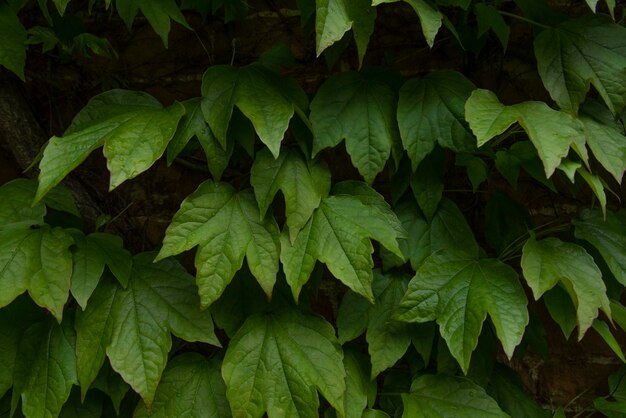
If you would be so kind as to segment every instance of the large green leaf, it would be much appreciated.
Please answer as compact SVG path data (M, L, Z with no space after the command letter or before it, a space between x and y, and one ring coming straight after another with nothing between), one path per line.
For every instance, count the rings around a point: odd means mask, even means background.
M123 247L123 242L120 237L105 233L94 233L86 236L78 231L72 231L75 248L73 252L73 263L71 283L71 292L81 308L85 308L90 297L97 286L106 265L122 285L127 286L132 267L132 256Z
M176 262L168 260L156 264L152 263L153 254L140 254L134 258L132 274L127 288L123 289L108 280L103 280L94 293L85 311L78 311L76 320L77 340L78 377L84 390L89 387L103 364L106 352L112 366L142 397L148 406L152 403L158 383L167 361L167 356L172 344L170 332L187 341L197 341L220 345L213 332L213 324L209 313L200 310L192 277Z
M72 321L64 321L61 325L51 320L45 320L34 324L27 329L21 340L15 366L13 396L13 405L16 406L19 398L21 398L23 412L25 416L35 418L57 417L61 411L63 405L70 395L72 385L77 383L75 345L76 337L72 325Z
M452 355L456 358L464 372L468 370L472 353L477 345L483 323L489 315L506 354L511 357L515 348L520 342L529 319L527 308L527 299L519 282L517 273L509 266L493 259L476 259L452 250L436 252L422 264L409 284L407 294L402 298L396 318L411 322L425 322L437 319L441 335L446 341Z
M591 102L585 104L581 109L580 119L584 126L586 141L590 148L596 158L609 173L620 183L626 168L626 138L623 125L616 121L608 110L603 106L596 102Z
M410 5L418 16L421 24L423 34L429 47L432 48L434 44L434 40L442 24L443 16L439 11L424 0L402 0ZM373 0L371 4L376 5L384 3L392 3L400 0Z
M532 290L536 300L560 281L576 306L579 328L579 340L597 317L599 307L610 317L610 306L601 272L590 255L581 247L575 244L564 242L556 238L549 238L539 241L532 236L523 247L521 263L524 276Z
M135 177L149 168L164 152L168 143L174 134L178 123L184 112L184 107L178 103L165 108L155 99L146 93L122 90L112 90L94 97L76 116L64 136L51 138L40 163L39 186L35 200L40 199L53 187L75 168L95 149L103 146L108 168L111 173L110 188L113 189L126 180Z
M402 258L402 254L398 246L397 239L404 236L404 231L397 218L381 196L360 182L363 187L359 190L352 190L353 194L344 193L324 198L292 245L284 232L281 238L281 260L287 281L291 287L296 301L302 287L307 281L317 260L325 263L332 274L352 289L373 302L374 298L371 287L373 276L372 269L374 265L371 255L373 249L370 239L376 239L386 248ZM338 192L344 192L339 185Z
M626 28L611 21L607 17L586 15L580 18L566 21L554 28L545 30L536 37L534 45L538 68L544 85L552 97L561 108L576 113L580 104L585 100L590 84L594 86L613 114L620 113L626 104Z
M568 153L570 145L577 146L578 151L584 152L585 136L582 124L570 114L552 109L543 102L530 101L508 106L503 105L491 91L478 89L471 94L465 105L465 116L478 141L478 146L482 146L496 136L501 134L517 121L525 131L536 149L543 163L546 177L550 177Z
M415 330L412 324L396 321L392 317L407 289L408 278L398 275L386 275L374 273L373 290L376 302L375 304L363 303L364 299L352 291L345 295L340 306L337 321L339 340L342 344L360 335L365 328L367 329L366 338L372 366L371 375L372 380L383 371L394 365L406 352L411 342L411 338Z
M403 418L492 418L505 418L509 416L498 407L495 400L488 396L484 389L465 378L448 376L443 375L423 375L414 380L411 386L411 393L402 395L404 407Z
M298 233L310 218L322 199L327 196L330 189L330 173L324 161L310 161L303 158L300 153L293 150L285 149L276 160L267 149L257 153L251 170L250 182L254 189L255 196L259 206L261 217L264 217L276 194L280 190L285 198L286 214L286 223L289 229L290 240L293 242Z
M16 74L23 80L25 79L24 72L24 68L26 57L26 47L27 33L25 29L22 25L16 14L9 5L2 3L0 6L0 64Z
M366 73L347 72L337 75L329 79L321 86L311 104L311 113L310 117L314 133L313 156L325 148L336 147L345 137L347 150L353 164L369 185L372 183L377 174L382 171L391 153L392 144L400 140L395 120L397 97L391 87L377 77Z
M316 24L315 22L316 33L317 55L319 56L323 51L334 43L342 39L344 35L348 30L352 29L358 52L359 59L359 63L361 63L366 52L369 39L373 32L376 16L376 9L372 7L372 2L369 0L316 0Z
M133 21L138 11L140 10L158 35L162 38L164 45L168 47L168 36L171 26L170 19L184 26L189 29L191 29L182 13L174 0L116 0L116 7L120 16L124 21L129 30L132 27Z
M318 390L331 405L342 414L343 410L343 396L345 389L343 355L332 326L320 317L303 314L296 310L284 310L278 312L254 315L249 317L230 343L223 362L222 371L227 387L227 395L234 417L262 417L265 411L270 418L318 417Z
M246 256L250 270L269 297L272 293L278 270L279 248L279 230L271 214L261 218L257 204L252 193L246 191L237 193L231 185L206 181L193 193L184 200L166 232L162 248L157 259L161 259L190 249L199 245L195 260L197 271L196 278L203 307L207 307L219 297L243 263Z
M424 77L407 81L400 90L397 117L400 132L404 146L407 151L415 171L420 162L432 151L436 143L455 151L473 151L475 147L475 139L465 120L465 103L475 88L472 82L460 73L446 70L433 72Z
M220 364L216 359L208 360L196 353L185 353L170 360L157 389L154 402L149 410L144 404L139 404L135 411L134 418L145 418L149 417L160 418L194 418L198 417L221 418L230 416L230 410L226 398L226 388L220 373Z
M626 286L626 251L624 250L626 239L626 211L622 210L616 213L611 212L607 212L605 220L600 210L583 210L573 222L576 237L587 241L593 245L600 253L615 277L622 285Z
M68 298L69 294L72 272L72 258L69 248L73 243L71 236L61 228L52 228L46 225L41 226L22 224L15 224L0 230L0 289L0 307L7 305L26 290L37 304L48 309L60 322L63 315L63 307Z
M211 66L205 73L202 80L202 112L213 133L222 146L226 149L226 141L229 124L235 106L251 121L257 134L261 140L270 150L274 156L278 158L280 145L294 112L304 112L308 105L308 99L299 86L292 80L281 77L260 64L253 64L241 68L237 68L225 65Z

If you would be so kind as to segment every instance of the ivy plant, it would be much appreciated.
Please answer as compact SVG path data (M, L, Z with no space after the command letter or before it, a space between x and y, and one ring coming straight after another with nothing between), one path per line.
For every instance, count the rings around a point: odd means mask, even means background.
M561 329L563 342L577 329L577 345L590 333L597 334L619 363L625 361L622 345L626 328L626 210L621 207L626 159L626 34L623 5L589 0L574 7L547 0L299 0L279 9L273 2L229 0L38 0L0 0L0 83L47 84L42 62L83 65L93 59L104 73L129 57L124 51L137 31L155 37L153 49L182 48L176 37L191 34L208 53L194 78L194 93L165 95L158 80L142 86L120 76L98 79L68 120L52 125L40 149L33 149L25 177L8 176L0 190L0 416L51 417L347 417L548 417L573 412L572 402L550 402L521 383L531 378L520 365L530 349L550 357L545 328ZM85 210L78 167L90 166L108 180L108 191L129 194L160 173L181 172L180 185L194 184L196 191L168 203L172 210L157 246L133 246L136 231L119 229L104 204L96 215ZM265 53L242 54L237 49L259 20L279 17L290 30L289 46L264 43ZM596 411L610 417L625 416L624 365L608 378L609 392L578 407L576 416ZM529 61L528 82L514 94L491 75L504 74L520 55ZM228 58L208 50L202 37L220 27L231 44ZM385 37L398 30L411 46L385 47ZM154 191L142 193L145 206L163 196ZM20 137L6 137L2 148L20 147ZM389 29L403 20L420 29ZM58 100L50 100L50 113L62 112ZM305 67L314 68L314 78L301 75ZM412 57L432 60L420 67ZM547 196L540 203L528 194ZM101 18L113 28L102 29Z

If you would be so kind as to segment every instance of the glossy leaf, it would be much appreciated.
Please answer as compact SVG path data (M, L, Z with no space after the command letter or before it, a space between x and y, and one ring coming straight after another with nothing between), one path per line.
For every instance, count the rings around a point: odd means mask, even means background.
M269 297L272 293L278 270L279 248L279 232L275 220L269 215L262 218L252 193L246 191L237 193L231 185L206 181L193 193L184 200L168 228L157 260L183 252L199 245L195 260L197 271L196 278L203 307L207 307L220 296L235 274L242 266L245 256L250 270Z
M196 353L185 353L170 360L157 389L154 402L149 410L144 404L140 404L135 411L134 418L152 417L157 418L183 417L188 418L203 417L220 418L230 416L230 410L226 398L226 388L220 373L220 364L216 359L208 360Z
M316 32L317 55L319 56L323 51L336 42L340 41L348 30L352 29L358 52L359 59L359 63L361 63L366 52L370 37L374 30L374 24L376 17L376 9L372 7L372 2L369 0L316 0L316 20L315 24Z
M590 86L592 84L613 114L620 113L626 104L626 29L604 17L587 15L577 19L566 21L554 28L546 29L535 38L534 47L539 73L546 88L552 97L562 109L577 113L579 106L585 99Z
M333 327L320 317L303 314L295 310L286 310L273 313L259 314L249 317L230 343L223 362L222 371L227 387L227 396L234 416L262 417L265 411L270 418L293 417L318 417L318 390L331 405L342 414L343 410L343 394L345 390L343 354L334 334Z
M13 405L17 404L17 399L21 398L23 414L28 417L39 418L55 417L59 415L63 405L70 395L72 385L77 383L75 347L76 336L72 327L72 321L65 321L62 325L50 320L45 320L34 324L27 329L21 340L15 366L13 396Z
M346 148L353 164L369 185L373 182L377 174L382 171L391 153L392 144L399 141L395 118L397 98L395 92L385 82L367 73L348 72L336 75L325 82L320 88L311 104L311 113L310 117L314 134L313 151L314 156L324 149L335 147L345 138Z
M116 7L120 16L124 21L129 30L132 27L133 21L138 11L140 10L158 35L162 38L165 47L168 47L168 36L171 26L170 19L182 25L188 29L191 29L182 13L174 0L116 0Z
M0 230L0 286L3 290L0 294L0 307L5 306L10 303L18 296L27 290L34 301L39 305L48 309L60 322L63 315L63 307L69 296L70 284L72 273L72 256L68 248L73 244L72 237L61 228L52 228L46 225L40 227L36 225L32 227L24 224L15 224Z
M558 282L562 282L576 307L579 327L579 339L581 339L598 314L598 309L602 309L610 318L610 310L609 301L606 295L606 288L600 271L593 259L583 248L575 244L564 242L556 238L549 238L539 241L532 237L524 245L521 262L524 276L531 289L536 300L540 298L545 292L555 286Z
M319 206L321 199L327 196L330 189L330 173L325 163L321 161L309 161L305 159L297 152L293 150L284 150L276 160L269 151L263 150L257 154L252 168L250 181L254 189L256 200L259 206L261 218L265 216L276 194L280 190L285 198L286 214L286 223L289 229L290 242L294 240L298 233L311 217L315 209Z
M488 396L484 389L465 378L442 375L423 375L414 380L411 386L411 393L402 395L404 407L403 418L445 418L449 417L464 418L482 417L487 418L505 418L509 416L498 407L496 401Z
M353 194L344 193L324 198L312 217L299 234L292 245L284 233L281 238L281 260L286 277L296 301L302 287L307 281L317 260L325 263L332 274L354 291L373 301L373 294L371 288L373 277L372 269L374 265L371 255L373 249L370 239L376 239L386 248L402 258L402 254L398 246L397 239L404 236L404 231L397 218L381 196L363 184L360 190L353 190Z
M108 168L111 173L110 188L115 188L128 179L135 177L149 168L163 154L168 143L174 134L178 123L184 112L183 106L178 103L165 108L152 97L145 93L122 90L112 90L94 97L76 116L64 136L51 138L40 163L39 186L35 200L40 199L53 187L75 168L95 149L103 146Z
M24 72L24 68L26 57L26 47L27 33L17 16L8 4L0 4L0 64L19 76L23 80L25 79Z
M257 134L261 140L270 150L277 159L281 142L295 111L304 112L308 105L307 97L298 85L292 80L283 78L260 64L254 64L239 68L224 65L212 66L204 73L202 81L202 112L211 130L224 149L226 148L228 126L235 106L251 121Z
M127 288L123 289L107 280L103 281L97 288L84 312L78 311L76 320L77 342L78 376L84 391L95 378L107 355L113 368L139 393L147 404L151 404L172 343L170 332L187 341L196 341L220 345L213 332L213 326L210 314L200 311L195 287L191 278L178 263L168 260L152 265L152 254L142 254L135 257L131 277Z
M423 34L429 47L433 48L435 38L442 24L443 16L441 13L427 2L423 0L402 0L411 6L419 18ZM373 0L371 4L376 5L384 3L392 3L400 0Z
M573 222L576 237L587 241L593 245L600 253L614 276L622 285L626 286L626 252L624 251L626 239L626 212L622 210L616 213L608 212L604 220L601 211L588 209L582 211L579 215Z
M543 163L546 177L550 177L568 152L571 144L585 144L585 138L582 123L567 113L553 110L543 102L525 102L510 106L503 105L491 91L478 89L474 91L465 104L465 116L472 130L477 138L479 147L483 145L496 136L501 134L517 121L525 131L536 149Z
M465 103L475 88L472 82L460 73L446 70L433 72L424 77L407 81L400 90L397 117L398 124L404 146L407 151L415 171L420 162L432 151L436 143L455 151L473 151L475 147L475 139L465 120Z
M492 322L506 354L511 357L515 348L520 342L529 319L526 307L527 301L516 272L509 266L493 259L476 259L454 251L449 250L435 253L422 264L409 284L408 289L399 306L397 318L408 322L425 322L436 320L442 336L446 341L451 353L459 363L464 372L468 370L472 352L476 347L483 323L489 313Z

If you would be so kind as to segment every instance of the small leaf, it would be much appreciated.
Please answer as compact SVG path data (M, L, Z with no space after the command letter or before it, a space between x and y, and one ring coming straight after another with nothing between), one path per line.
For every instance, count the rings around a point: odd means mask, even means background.
M484 389L465 378L442 375L422 375L413 381L411 388L411 393L402 395L404 407L403 418L444 418L448 417L463 418L473 418L477 417L486 418L505 418L509 416L501 411L496 402L485 393Z
M398 256L403 257L396 240L405 234L402 226L382 197L363 184L367 194L341 194L324 198L292 245L284 233L281 238L281 260L287 281L291 287L296 301L301 289L308 279L317 260L326 264L332 274L354 291L373 301L373 294L371 289L373 261L371 255L373 249L370 239L375 239Z
M410 5L418 16L422 27L422 31L427 43L431 49L434 45L434 41L437 34L438 33L442 23L443 15L438 10L434 8L427 2L423 0L402 0ZM384 3L392 3L400 0L373 0L371 4L375 6Z
M171 333L187 341L197 341L216 345L220 344L213 332L213 324L209 313L201 311L196 304L198 300L191 276L176 262L169 260L152 265L152 254L140 254L134 258L132 274L127 288L123 289L106 280L99 285L84 312L78 311L76 320L77 340L78 375L83 388L87 388L96 376L104 361L105 351L113 367L142 397L148 406L152 403L158 383L166 363L171 344Z
M224 65L212 66L204 73L202 81L202 112L213 133L224 149L226 148L228 126L235 106L251 121L257 134L261 140L270 150L276 159L279 154L280 144L296 108L300 112L304 112L308 106L308 99L299 86L292 80L283 78L260 64L254 64L239 68Z
M149 410L143 403L138 405L133 416L135 418L153 417L158 418L188 418L205 417L218 418L230 416L230 411L226 398L226 388L220 373L220 364L216 359L208 360L196 353L186 353L170 359L157 389L154 402Z
M70 284L72 272L72 259L69 248L73 243L72 237L61 228L51 228L46 225L33 228L27 225L15 224L0 231L0 286L3 290L0 294L0 307L5 306L10 303L18 296L27 290L35 303L46 308L61 322L63 314L63 307L69 296Z
M53 187L75 168L95 149L103 146L108 168L111 173L110 189L114 189L126 180L135 177L149 168L163 153L168 143L174 134L177 125L184 112L183 106L178 103L166 108L146 93L118 90L112 90L93 97L74 119L63 137L53 137L46 148L40 165L39 186L36 197L37 202Z
M626 359L618 341L616 339L609 327L605 322L598 320L594 320L592 326L592 327L603 339L611 349L619 358L622 362L626 363Z
M550 177L568 152L571 144L585 144L585 139L582 124L568 113L553 110L542 102L525 102L510 106L503 105L491 91L478 89L474 91L465 104L465 116L477 138L479 148L494 137L501 134L517 121L525 131L536 149L544 166L546 177Z
M262 218L252 193L246 191L237 193L230 184L207 181L199 186L197 190L185 199L168 228L157 260L188 250L199 244L195 259L197 271L196 279L198 284L202 307L207 307L220 296L235 274L241 267L246 256L250 270L270 298L278 270L279 248L279 232L275 220L269 215Z
M317 417L319 403L316 388L339 413L343 415L343 396L345 389L343 355L332 326L320 317L303 314L295 310L286 310L278 312L254 315L248 318L240 330L230 342L223 362L222 371L227 387L227 396L234 416L261 416L266 411L269 418L308 417Z
M348 30L352 29L357 47L359 59L359 64L362 64L363 58L366 52L370 37L374 30L374 25L376 17L376 9L372 7L372 0L316 0L316 24L315 22L316 33L317 55L320 56L323 51L334 43L342 39L344 35Z
M495 7L484 3L477 3L474 7L474 12L476 16L478 25L478 35L479 37L483 35L490 29L493 31L502 45L503 49L506 51L509 39L510 29L502 16Z
M576 308L571 298L565 289L561 286L557 285L543 294L543 301L550 315L559 326L566 339L568 339L575 328L576 328L577 322Z
M311 104L311 113L310 117L314 134L313 155L317 155L323 149L337 146L345 137L347 150L353 164L369 185L373 182L377 174L382 171L391 153L392 144L399 141L395 118L397 98L391 87L377 77L364 73L349 72L337 75L326 81L320 88Z
M298 152L291 150L284 150L276 160L268 150L262 150L257 154L251 170L250 182L254 189L256 199L259 205L260 215L264 217L276 194L280 190L285 198L287 223L289 230L290 241L292 242L320 204L322 198L327 196L330 189L330 173L324 161L306 161Z
M400 304L396 318L410 322L425 322L436 320L440 327L440 332L446 343L466 374L469 367L471 355L476 347L483 323L488 313L495 327L496 333L502 344L505 352L510 358L515 348L520 342L529 319L526 307L527 301L516 272L509 266L493 259L473 259L464 254L453 251L436 252L423 263L409 284L408 289Z
M14 73L24 81L25 79L24 72L24 68L26 57L26 49L27 33L16 14L9 5L4 4L0 4L0 64Z
M590 86L593 85L613 114L620 113L626 104L626 51L626 29L604 17L587 15L576 19L566 21L554 28L544 30L535 38L534 47L540 76L550 95L562 109L577 113L580 104L584 101Z
M585 240L592 244L600 253L615 277L622 285L626 286L626 253L624 250L624 243L626 240L626 211L622 210L616 213L608 211L604 220L601 211L588 209L582 211L577 218L573 220L576 238Z
M414 171L424 157L432 151L437 142L443 147L457 151L472 152L475 148L475 139L465 120L465 103L475 88L472 82L460 73L452 71L435 71L424 77L407 81L400 90L397 117L398 124L404 146L412 162Z
M138 11L141 10L144 15L157 34L160 36L166 48L168 47L168 36L171 26L170 19L171 19L189 29L191 29L182 13L174 0L117 0L116 5L119 15L124 21L129 30Z
M604 218L606 215L606 206L607 202L605 190L605 185L602 180L597 174L593 174L589 172L586 168L581 166L577 169L577 173L580 175L590 188L594 194L597 199L602 211Z
M606 288L600 271L593 259L583 248L575 244L564 242L556 238L549 238L538 241L532 236L523 247L521 263L524 276L532 290L536 301L548 290L555 286L558 282L562 282L575 305L577 312L580 340L598 314L598 308L602 309L610 318L610 310L609 301L606 295Z

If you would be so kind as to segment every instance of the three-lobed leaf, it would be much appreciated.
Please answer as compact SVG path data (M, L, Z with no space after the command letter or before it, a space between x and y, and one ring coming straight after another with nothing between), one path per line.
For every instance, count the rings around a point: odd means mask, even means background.
M40 163L39 186L35 200L40 200L45 194L83 161L93 151L102 146L107 160L107 167L111 173L110 188L113 189L126 180L135 177L149 168L164 152L168 143L175 133L178 123L184 112L184 108L179 102L165 108L151 96L145 93L125 90L111 90L94 97L76 116L64 136L51 138Z
M199 245L195 260L197 271L196 279L203 308L207 307L220 296L235 274L242 266L245 256L250 270L269 297L272 293L278 270L279 251L279 230L271 214L262 218L252 192L245 191L237 193L231 185L206 181L199 186L197 190L184 200L166 232L162 248L157 258L160 259L183 252Z
M461 366L464 372L468 370L472 353L477 346L483 323L489 315L506 354L511 357L515 348L520 342L529 319L527 308L527 300L516 273L510 266L493 259L478 259L453 250L436 252L422 264L411 281L398 309L397 318L409 322L424 322L436 320L442 336L446 341L451 353Z
M592 325L593 321L598 315L598 309L602 310L610 317L611 310L601 272L590 255L581 247L575 244L564 242L556 238L548 238L538 241L532 236L523 247L521 263L524 277L531 288L535 299L539 299L545 292L561 282L574 303L576 307L579 330L579 339L581 339L588 328Z
M261 417L266 411L269 418L308 417L318 417L318 390L331 405L343 415L343 398L345 389L343 355L332 326L320 317L308 315L292 309L250 316L230 342L222 366L222 372L227 388L226 394L234 416Z

